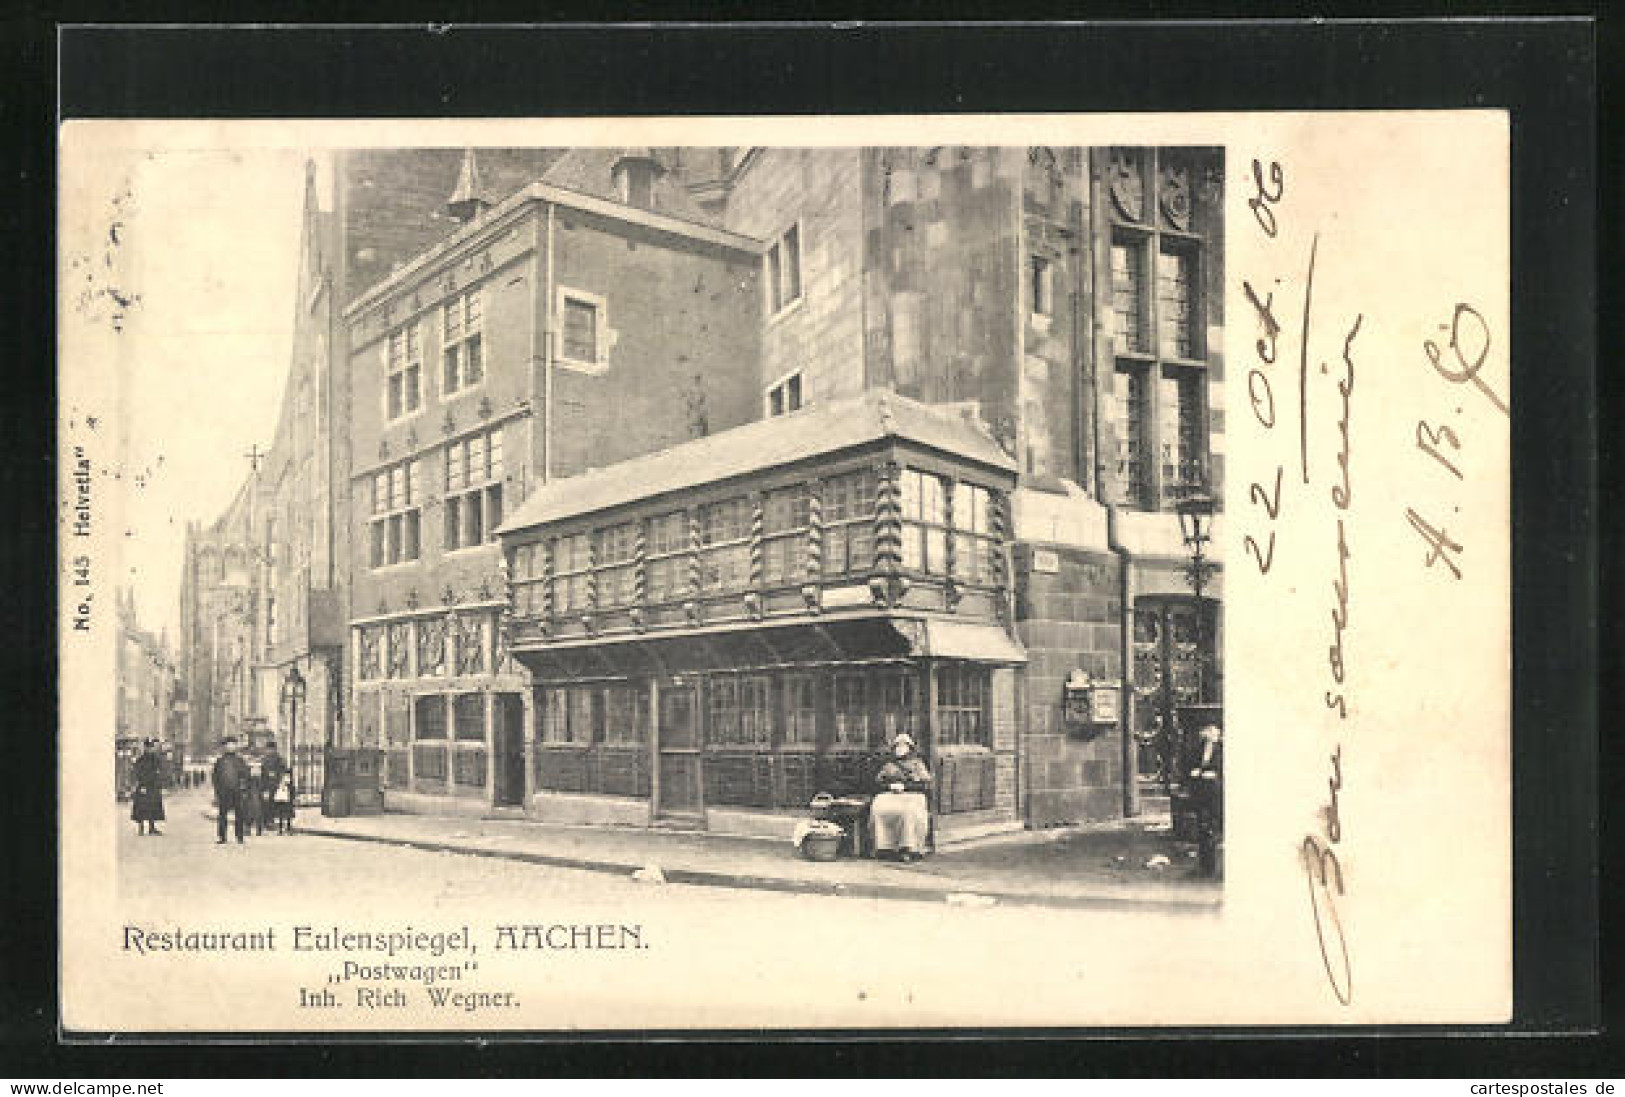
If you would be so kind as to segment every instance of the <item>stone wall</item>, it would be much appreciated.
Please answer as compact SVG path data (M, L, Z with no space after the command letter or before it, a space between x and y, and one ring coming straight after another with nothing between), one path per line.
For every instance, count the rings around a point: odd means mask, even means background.
M1018 630L1030 658L1024 673L1026 719L1023 781L1029 826L1050 827L1121 816L1123 787L1121 725L1109 726L1095 734L1067 728L1062 719L1063 684L1073 669L1081 669L1094 681L1121 679L1121 611L1116 557L1112 554L1021 543L1014 550Z
M602 297L610 334L607 360L597 373L556 366L553 475L566 476L647 454L760 418L761 399L758 384L762 308L759 265L754 255L561 208L556 215L554 276L558 285Z

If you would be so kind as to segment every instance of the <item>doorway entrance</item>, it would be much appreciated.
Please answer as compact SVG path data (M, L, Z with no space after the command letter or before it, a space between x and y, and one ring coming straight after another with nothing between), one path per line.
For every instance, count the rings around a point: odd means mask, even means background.
M658 701L655 734L657 765L655 816L660 819L692 819L702 813L701 774L701 749L696 688L692 685L662 685L658 687Z
M1141 793L1154 797L1168 797L1177 783L1180 764L1187 746L1180 712L1191 707L1216 704L1222 695L1219 666L1216 657L1216 602L1205 598L1200 603L1188 596L1162 595L1141 597L1135 601L1133 639L1134 735L1137 753L1136 777Z
M511 693L499 693L492 696L495 707L493 726L494 784L493 797L495 806L522 806L525 792L524 722L521 696Z

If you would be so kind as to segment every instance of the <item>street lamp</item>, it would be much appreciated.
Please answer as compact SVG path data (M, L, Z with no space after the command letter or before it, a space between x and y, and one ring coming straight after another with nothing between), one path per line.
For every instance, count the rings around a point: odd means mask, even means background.
M1206 556L1205 549L1211 538L1211 530L1215 504L1211 496L1197 493L1177 502L1176 507L1184 543L1191 553L1191 563L1187 566L1186 577L1193 587L1196 599L1200 604L1206 580L1217 568Z
M1207 557L1206 548L1211 539L1215 501L1210 495L1199 493L1183 498L1176 505L1183 540L1192 557L1186 567L1186 578L1193 588L1195 604L1196 655L1195 666L1196 679L1195 700L1199 705L1207 702L1206 664L1208 659L1207 610L1202 596L1208 579L1216 570L1216 565ZM1179 729L1181 743L1170 752L1177 755L1183 747L1183 729Z

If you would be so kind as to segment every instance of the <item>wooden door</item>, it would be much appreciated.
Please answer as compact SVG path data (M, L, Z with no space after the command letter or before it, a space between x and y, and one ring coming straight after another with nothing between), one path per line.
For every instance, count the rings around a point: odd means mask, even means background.
M523 717L523 708L519 696L511 694L497 694L494 699L497 709L494 725L494 791L495 803L500 806L523 805L525 788Z
M696 688L691 685L663 685L659 690L659 700L655 731L658 773L655 812L658 817L697 816L702 812L701 781L701 742Z

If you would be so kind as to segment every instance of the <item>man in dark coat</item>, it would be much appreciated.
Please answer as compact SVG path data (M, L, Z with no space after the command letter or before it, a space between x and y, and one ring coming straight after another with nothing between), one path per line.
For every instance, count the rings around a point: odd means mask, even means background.
M222 753L213 766L212 779L217 808L217 844L225 844L228 812L233 816L236 839L241 844L244 840L243 798L251 794L249 767L237 752L235 737L227 737L222 744Z
M131 776L133 786L131 819L138 823L138 833L145 834L162 835L156 824L166 818L162 795L163 773L163 760L156 740L148 738L145 742L143 752L132 765Z
M1192 794L1197 815L1199 875L1217 877L1221 869L1219 860L1223 837L1223 745L1221 729L1214 724L1201 728L1193 767L1190 772Z

